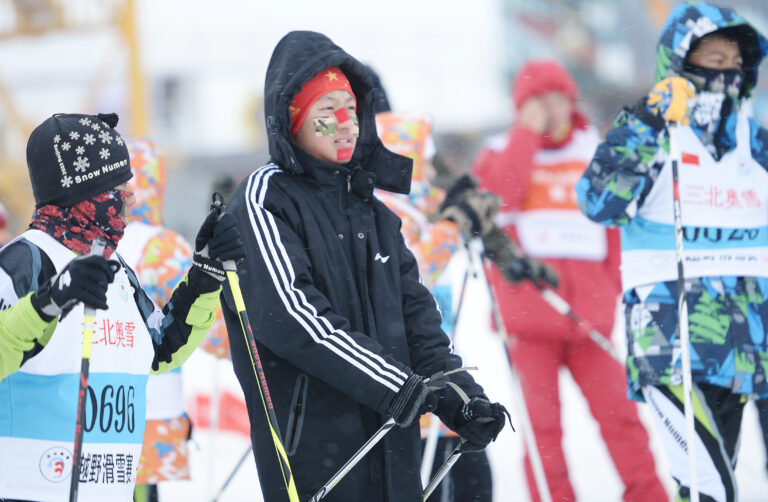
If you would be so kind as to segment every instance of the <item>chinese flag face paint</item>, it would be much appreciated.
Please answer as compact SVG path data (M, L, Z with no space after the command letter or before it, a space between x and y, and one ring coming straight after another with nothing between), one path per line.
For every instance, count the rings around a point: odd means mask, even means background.
M356 105L354 95L344 90L334 90L324 95L315 102L307 114L305 120L293 138L293 142L314 157L326 161L336 163L346 163L351 159L359 136L359 125L355 111Z
M334 114L339 124L346 122L348 120L350 120L350 116L346 108L341 108L339 109L334 111Z
M354 150L354 148L343 148L337 150L337 160L340 161L349 161L352 157Z

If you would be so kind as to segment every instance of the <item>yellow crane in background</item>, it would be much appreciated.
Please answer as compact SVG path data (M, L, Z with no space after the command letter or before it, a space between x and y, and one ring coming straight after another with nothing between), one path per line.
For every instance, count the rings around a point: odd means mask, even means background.
M149 126L146 84L142 68L137 30L135 0L0 0L0 49L5 44L23 44L35 38L52 34L81 34L91 30L109 30L113 32L120 48L125 54L128 95L126 99L131 136L146 136L149 132ZM34 201L28 179L25 159L16 152L23 152L24 148L3 148L0 144L0 199L12 213L12 233L18 232L25 225L34 207ZM14 131L2 131L5 137L16 137L26 139L37 124L32 122L25 116L25 112L13 97L13 91L0 74L0 113L4 118L2 124ZM91 110L93 104L103 90L104 77L115 63L110 59L101 63L101 67L91 78L90 84L84 89L83 106L79 111Z

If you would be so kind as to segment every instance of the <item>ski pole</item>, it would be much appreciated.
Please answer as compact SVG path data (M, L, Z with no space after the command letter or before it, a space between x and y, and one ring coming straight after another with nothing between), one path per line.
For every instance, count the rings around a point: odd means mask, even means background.
M433 413L430 417L430 425L424 447L420 472L421 481L423 486L427 484L433 467L434 461L440 429L440 420ZM467 266L465 270L459 295L457 308L452 320L452 331L451 336L455 335L465 296L466 287L468 282L471 267Z
M450 470L455 464L463 453L462 449L467 440L460 438L460 442L443 464L424 490L423 495L423 501L426 501L446 476ZM493 421L493 419L487 418L480 418L479 421L487 423Z
M361 447L317 492L308 502L317 502L325 497L352 468L396 425L395 419L391 416ZM476 367L464 367L444 372L439 372L427 379L423 382L427 385L441 379L433 389L439 389L446 385L456 389L456 384L444 378L451 374L459 371L476 370Z
M474 238L470 243L470 266L474 266L473 256L481 260L480 266L490 299L492 315L499 335L503 341L512 377L512 390L521 413L522 428L524 441L527 448L537 490L543 502L552 502L552 500L542 462L537 445L520 380L508 350L509 338L504 321L501 315L495 291L488 278L482 263L483 245L481 238Z
M396 425L395 418L389 418L379 429L373 436L366 441L363 445L317 492L308 502L317 502L325 497L352 468Z
M218 502L218 501L239 470L242 466L252 450L252 446L250 444L247 449L243 454L234 467L212 500L212 502Z
M557 294L554 290L536 284L543 299L555 310L575 323L588 335L590 339L606 352L619 362L623 364L623 359L609 339L595 328L589 321L575 313L569 303Z
M227 260L223 264L228 282L238 314L242 332L249 350L249 354L258 385L260 396L266 415L268 425L278 459L290 502L300 502L295 483L279 429L271 397L252 329L249 321L239 282L236 263L232 260ZM223 198L221 194L217 192L213 194L211 208L220 214L224 212Z
M425 442L421 465L420 474L422 485L425 485L428 481L434 464L434 460L440 431L440 421L438 417L433 414L429 414L429 427L427 436Z
M76 421L73 452L73 467L71 476L69 502L76 502L78 498L79 486L80 462L83 440L83 425L85 417L86 394L88 389L89 371L92 341L96 311L94 307L84 305L84 325L82 337L82 349L78 396L77 400ZM101 255L106 247L106 239L100 236L92 245L89 255Z
M466 442L466 440L462 438L459 443L448 458L446 460L424 490L423 495L423 501L426 501L446 476L462 454L461 449Z
M679 175L678 162L680 157L677 142L677 123L666 122L669 135L669 154L671 161L673 184L674 221L677 270L679 333L681 348L683 385L684 395L684 413L686 422L687 450L690 474L690 502L699 502L698 481L696 461L696 441L694 415L692 400L692 382L690 352L690 339L688 325L688 309L685 291L683 236L682 219L679 186Z

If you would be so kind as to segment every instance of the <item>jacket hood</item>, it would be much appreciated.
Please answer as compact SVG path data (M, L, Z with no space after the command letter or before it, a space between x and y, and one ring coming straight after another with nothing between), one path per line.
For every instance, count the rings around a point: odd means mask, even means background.
M332 42L327 36L309 31L295 31L287 34L280 40L274 50L267 69L264 94L265 115L270 158L288 173L298 175L304 173L304 168L299 162L290 141L290 120L289 106L294 96L304 84L322 70L331 66L338 66L349 80L357 100L357 111L360 133L350 165L357 164L375 175L375 187L399 193L409 193L412 163L410 159L389 151L383 146L376 132L374 108L375 97L373 91L374 85L370 72L365 66Z
M685 58L691 46L699 39L716 31L727 29L735 34L739 42L744 62L743 67L745 80L742 89L742 95L748 95L756 85L758 73L757 68L768 50L768 40L743 18L732 9L701 2L688 1L680 4L672 10L662 30L657 49L657 65L655 78L657 82L672 75L682 75Z
M151 225L162 225L162 214L164 202L164 196L166 181L166 171L163 156L152 141L144 139L126 139L126 145L128 149L133 177L128 184L135 196L136 202L127 219L128 222L138 221Z

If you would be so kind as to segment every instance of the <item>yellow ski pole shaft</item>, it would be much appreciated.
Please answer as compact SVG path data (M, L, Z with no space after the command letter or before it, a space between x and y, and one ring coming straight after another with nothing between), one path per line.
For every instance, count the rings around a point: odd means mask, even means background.
M242 332L249 350L249 354L258 385L261 401L264 408L271 436L278 459L290 502L300 502L288 458L278 426L273 404L253 332L248 317L238 278L236 263L232 259L223 263L227 279L238 315ZM214 193L211 207L220 214L224 212L223 197L218 193Z
M238 314L242 331L249 349L249 354L258 384L261 399L267 418L268 425L278 458L290 502L300 502L288 459L278 425L262 364L248 317L239 283L234 261L224 262L227 278Z
M81 366L79 378L79 386L77 402L75 431L73 453L73 467L71 476L69 502L76 502L78 497L80 470L80 459L82 451L83 437L83 426L85 415L85 398L88 388L89 371L94 320L97 310L85 304L84 308L85 314L82 342ZM106 247L106 240L102 236L92 243L90 255L101 255Z

